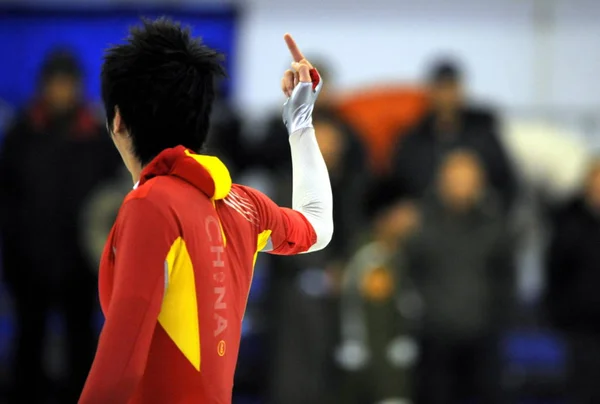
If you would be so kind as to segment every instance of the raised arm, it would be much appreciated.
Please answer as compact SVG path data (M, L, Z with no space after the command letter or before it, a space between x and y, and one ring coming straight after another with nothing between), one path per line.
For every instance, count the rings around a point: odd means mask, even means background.
M293 59L292 70L287 70L282 79L282 90L288 98L284 105L283 112L283 119L288 131L291 150L293 171L293 189L292 208L301 213L312 226L316 235L316 242L305 252L310 252L320 250L327 246L333 236L333 201L330 181L326 165L319 148L312 123L312 112L323 83L317 71L304 57L291 36L287 33L284 37Z
M229 198L238 199L235 203L242 204L256 215L259 235L257 245L259 251L283 255L291 255L317 251L326 247L331 240L333 232L332 195L328 172L317 142L312 122L312 114L315 103L323 83L318 73L300 52L290 35L286 34L284 38L293 57L292 70L286 70L281 82L282 90L287 97L283 110L283 120L289 135L293 169L293 196L292 209L280 207L265 195L254 189L238 185L241 195L236 195L235 189ZM247 196L250 203L245 202Z

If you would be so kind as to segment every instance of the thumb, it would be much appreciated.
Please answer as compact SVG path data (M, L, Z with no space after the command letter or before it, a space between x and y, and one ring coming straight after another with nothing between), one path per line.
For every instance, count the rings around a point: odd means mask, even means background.
M312 80L310 74L310 70L309 66L303 63L294 62L292 65L293 69L298 73L300 83L301 82L308 83L312 82Z

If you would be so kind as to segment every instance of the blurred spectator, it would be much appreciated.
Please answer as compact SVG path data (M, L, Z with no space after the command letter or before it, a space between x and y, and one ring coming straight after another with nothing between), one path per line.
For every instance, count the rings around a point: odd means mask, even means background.
M597 379L600 374L600 294L597 289L600 284L600 161L596 161L591 167L583 194L571 203L558 215L547 257L547 295L546 304L553 324L559 329L563 331L569 346L568 382L569 390L569 403L593 403L600 402L600 386Z
M573 199L576 194L580 192L589 167L591 156L589 145L577 134L553 124L536 119L520 119L505 120L503 131L504 142L511 156L523 186L520 190L518 203L516 207L513 223L519 235L518 252L520 263L518 275L519 295L522 302L533 307L543 296L544 262L544 251L548 242L548 227L553 211L564 206L565 202Z
M357 158L355 152L349 144L351 140L331 116L315 112L313 122L317 139L329 171L333 190L335 236L328 248L320 252L292 257L271 257L272 279L272 304L275 310L273 317L274 345L272 369L272 402L291 404L326 402L326 395L333 393L333 351L338 339L337 298L341 272L356 243L357 236L361 230L363 204L362 199L366 192L367 183L363 160ZM292 201L282 198L289 198L292 193L289 188L291 171L280 168L275 175L280 196L276 199L280 204L290 206ZM288 136L284 131L280 135L288 143ZM288 145L285 154L290 154Z
M13 108L4 100L0 97L0 143L3 138L8 125L11 120L13 112Z
M56 50L47 57L41 71L38 96L31 105L19 114L6 136L0 159L0 201L4 279L14 298L17 328L13 375L15 380L14 403L42 403L47 394L48 378L43 369L43 348L46 337L46 322L50 310L56 308L63 314L66 323L68 372L65 379L66 387L60 402L76 402L95 352L95 333L92 322L96 298L96 284L95 271L84 257L81 235L80 212L86 196L99 180L111 175L119 159L103 129L81 97L82 72L75 57L66 50Z
M476 109L466 104L463 85L462 74L457 66L449 62L441 62L433 67L429 79L429 89L431 108L428 114L407 134L402 137L392 165L392 174L407 197L422 197L431 186L440 163L448 152L456 148L467 148L475 150L481 157L490 186L498 193L503 209L508 210L515 198L517 189L516 179L503 146L500 142L496 118L492 112L482 109Z
M508 403L502 395L498 339L500 332L506 328L514 291L513 257L502 217L492 193L487 191L484 172L479 159L469 151L454 151L441 164L436 192L424 200L422 210L422 225L407 245L406 252L411 278L425 306L419 332L421 351L418 379L421 385L417 402L431 404L460 402L473 399L481 403Z
M372 240L357 251L345 271L342 293L342 335L341 348L338 352L338 360L348 376L342 392L344 404L379 403L408 403L411 396L411 372L417 353L417 347L410 334L409 321L416 309L409 285L403 254L403 243L416 223L416 211L412 203L399 201L393 194L393 188L383 184L370 196L369 215L373 220Z
M120 208L126 195L132 190L132 182L131 175L125 167L123 167L113 178L100 182L91 190L87 199L80 212L82 229L81 235L82 239L82 248L92 268L99 269L100 261L105 244L108 237L117 217Z
M242 120L239 114L225 97L220 92L216 99L211 116L211 124L206 148L208 153L218 155L226 164L232 175L236 177L245 170L251 167L252 163L252 154L244 141L242 126Z

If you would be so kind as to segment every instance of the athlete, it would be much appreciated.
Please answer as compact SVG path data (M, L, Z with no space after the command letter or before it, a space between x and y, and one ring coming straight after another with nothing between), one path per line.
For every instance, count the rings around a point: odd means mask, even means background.
M232 183L228 170L217 158L199 154L206 139L215 91L215 78L224 74L220 55L180 26L166 19L158 19L132 29L126 43L110 48L105 55L101 78L109 132L135 184L134 190L125 198L104 250L100 266L99 290L102 309L106 318L93 364L79 402L83 404L188 404L231 403L233 380L241 335L241 327L257 254L261 251L286 255L305 253L323 249L332 238L332 194L327 170L316 141L311 119L314 104L323 84L316 70L302 55L291 36L284 37L293 59L292 69L285 72L281 89L287 97L283 110L283 120L288 130L293 162L293 209L279 207L263 194L251 188Z

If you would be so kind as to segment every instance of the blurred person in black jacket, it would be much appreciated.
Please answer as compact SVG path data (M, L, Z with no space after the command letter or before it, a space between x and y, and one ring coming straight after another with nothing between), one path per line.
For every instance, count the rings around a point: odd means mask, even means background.
M417 403L433 404L456 403L474 399L481 404L507 404L507 398L502 395L498 337L508 324L515 289L512 250L502 216L492 193L487 191L484 171L478 157L470 151L461 150L452 153L442 162L435 191L424 199L421 210L421 226L407 244L406 253L410 277L423 303L423 312L418 331L421 349L421 354L417 372L419 382Z
M95 271L86 258L82 244L81 208L91 190L99 180L110 176L119 163L119 157L92 111L82 100L81 90L82 72L75 56L66 50L56 50L49 54L42 67L38 95L32 103L17 116L5 139L0 158L0 189L3 272L4 279L15 301L16 331L13 372L15 403L43 403L48 394L48 376L43 369L44 345L46 338L46 323L50 309L57 309L64 315L67 341L67 370L64 387L59 402L76 402L94 356L96 341L93 320L96 298L96 280Z
M407 197L418 198L422 197L435 181L435 175L440 164L448 152L456 148L468 148L476 151L480 156L484 166L490 187L498 194L504 211L508 211L515 199L518 185L504 147L501 142L496 116L490 111L469 106L466 101L464 91L462 73L457 65L446 60L435 65L430 73L429 80L430 110L410 132L400 137L398 148L393 158L392 173L397 183Z
M367 194L368 178L364 160L357 157L347 133L338 125L336 120L327 114L321 114L316 109L312 119L317 140L329 172L333 193L333 216L336 232L327 249L311 254L305 254L285 259L275 256L269 257L271 268L271 300L274 311L272 320L273 351L271 369L271 403L300 404L307 403L316 404L328 402L328 395L334 392L335 372L333 353L339 336L338 303L338 294L341 278L341 272L356 247L363 228L363 200ZM274 175L279 196L274 199L283 206L291 206L290 169L286 170L284 165ZM284 139L288 142L287 134L283 133Z
M583 194L567 205L557 215L552 239L547 252L547 285L546 306L554 326L564 332L568 345L568 364L567 375L569 403L600 403L600 385L597 380L600 373L600 294L597 289L600 284L600 159L591 166Z
M211 125L208 136L206 148L206 152L217 156L226 163L233 177L236 177L245 170L251 168L253 161L253 153L246 143L242 127L242 121L241 116L221 90L217 95L211 115Z

